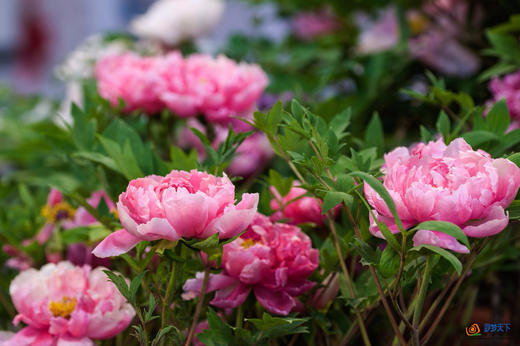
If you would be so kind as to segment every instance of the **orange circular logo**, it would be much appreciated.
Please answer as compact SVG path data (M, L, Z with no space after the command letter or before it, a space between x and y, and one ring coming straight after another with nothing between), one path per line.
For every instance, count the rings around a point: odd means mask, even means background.
M471 326L467 327L466 328L466 334L469 336L474 336L481 335L480 333L480 329L478 324L472 324Z

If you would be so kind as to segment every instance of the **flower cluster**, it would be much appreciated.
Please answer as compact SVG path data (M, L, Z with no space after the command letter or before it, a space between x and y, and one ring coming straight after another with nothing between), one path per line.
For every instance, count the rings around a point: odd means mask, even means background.
M214 306L222 308L235 308L243 303L252 288L259 303L268 311L275 314L286 315L292 311L301 309L301 303L296 297L311 289L316 284L306 279L318 268L319 256L318 250L312 248L311 239L295 226L278 223L273 223L265 216L257 214L248 230L239 238L224 246L222 262L223 272L219 274L210 274L207 292L216 291L215 298L209 303ZM183 298L192 299L200 294L203 280L203 273L198 273L195 279L188 280L185 284Z
M410 227L421 222L431 220L447 221L458 225L468 237L484 237L494 235L502 231L508 225L508 216L504 209L513 201L520 185L520 168L505 158L492 159L489 154L481 150L475 151L462 139L458 138L446 146L442 139L426 144L420 143L411 149L400 147L385 155L383 184L389 192L395 203L397 212L405 227ZM457 252L467 253L468 249L449 235L437 231L419 230L414 237L414 245L428 244L450 249ZM371 187L365 184L365 194L368 201L373 208L373 213L379 222L384 222L394 234L398 229L385 202ZM372 215L370 230L375 236L383 237Z
M126 111L141 109L148 113L155 113L167 107L175 114L182 117L188 117L203 113L209 122L227 123L231 116L241 115L250 112L268 83L267 75L256 65L236 62L224 56L212 57L201 54L194 54L185 58L178 52L173 52L163 56L143 57L130 53L107 57L99 61L96 66L96 77L100 95L116 106L120 98L126 102Z
M22 321L28 325L2 344L6 346L54 345L95 345L92 339L107 339L113 337L123 331L131 322L135 314L134 310L119 292L113 283L109 281L101 267L92 270L89 266L77 267L68 262L61 262L57 264L47 264L39 270L31 269L22 272L11 282L10 289L11 298L19 314L14 318L14 325Z
M189 172L175 170L164 177L154 175L133 180L129 184L126 191L120 195L117 205L118 214L124 229L114 232L106 238L94 249L93 253L99 257L106 257L119 255L128 251L140 242L164 239L171 241L177 241L182 237L204 239L218 232L221 239L231 238L247 228L256 213L258 201L258 194L243 194L241 202L235 205L235 187L227 176L217 177L204 172L193 170Z

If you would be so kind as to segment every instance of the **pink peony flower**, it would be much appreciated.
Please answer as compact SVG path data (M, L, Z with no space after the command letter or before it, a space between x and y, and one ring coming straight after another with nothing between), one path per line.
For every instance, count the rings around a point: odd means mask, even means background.
M507 104L513 125L516 129L518 127L518 123L520 120L520 71L507 75L502 78L494 78L489 84L489 88L493 96L492 102L497 102L502 99L505 99Z
M227 176L217 177L204 172L193 170L189 172L175 170L164 177L154 175L136 179L130 182L126 191L121 194L117 204L118 212L121 223L125 229L114 232L106 238L92 252L99 257L115 256L127 252L141 241L152 241L162 239L176 241L182 237L204 239L218 232L221 239L230 238L247 228L255 215L258 202L258 194L243 194L241 202L235 205L235 188Z
M295 226L278 223L271 223L267 217L258 213L252 224L242 236L229 244L224 245L224 249L222 261L223 272L219 274L210 274L208 292L216 291L215 298L209 303L220 308L234 308L243 303L252 288L257 299L264 308L271 313L282 315L288 315L292 310L301 309L301 303L296 297L311 289L315 283L306 279L318 268L319 255L318 250L312 248L311 239ZM197 273L196 278L187 280L184 286L183 299L192 299L200 294L203 278L203 273Z
M209 122L228 123L231 116L249 114L268 83L268 78L261 68L255 64L238 63L224 56L213 58L207 55L196 54L183 58L179 52L173 52L163 56L145 57L129 54L108 57L99 61L96 67L96 76L100 95L116 106L120 97L127 103L126 112L141 108L148 113L155 113L166 107L178 116L187 117L204 114Z
M70 218L63 223L63 227L66 229L91 225L99 222L84 208L80 206L75 212L72 218ZM90 197L86 200L88 204L94 208L98 208L101 199L104 199L106 205L111 213L115 213L115 206L111 199L108 196L105 191L100 190L92 193Z
M99 93L102 97L108 100L113 106L117 106L119 99L124 100L126 105L125 111L129 112L139 109L152 114L161 110L164 107L158 97L158 91L162 81L156 70L156 66L161 62L160 57L142 57L132 53L127 53L120 55L114 55L106 57L98 61L95 68L95 75L97 82Z
M295 181L292 188L287 195L282 198L276 189L272 186L270 189L275 198L271 200L270 205L271 209L276 212L273 217L278 220L284 218L288 219L291 224L298 224L311 222L322 226L326 215L322 215L322 201L313 197L308 196L304 196L307 191L299 186L299 182Z
M380 13L379 17L375 20L371 19L366 13L358 13L355 19L360 29L360 33L358 39L357 51L361 54L374 54L394 48L397 44L399 40L399 25L397 16L394 8L388 8Z
M339 292L339 273L331 273L323 280L322 285L323 287L316 290L311 300L312 305L319 310L323 309L326 307L335 299Z
M384 174L383 183L395 202L398 213L405 227L410 227L424 221L435 220L452 222L460 227L468 237L484 237L494 235L502 231L508 225L508 216L504 209L509 205L514 198L520 185L520 169L506 158L492 159L489 154L481 150L475 151L462 139L458 138L446 146L441 139L427 144L421 143L411 149L400 147L385 155L385 163L382 170ZM429 244L464 253L470 252L467 248L448 235L440 232L425 230L418 230L414 237L414 245ZM369 185L365 184L365 194L376 218L387 225L394 234L399 232L392 216L384 201ZM376 237L384 238L371 216L370 230Z
M11 282L10 289L12 300L19 313L12 323L17 324L21 321L28 325L2 345L8 346L50 345L95 345L93 339L108 339L123 331L131 322L135 314L134 310L109 280L100 267L93 270L88 266L76 267L68 262L61 262L57 264L47 264L39 270L31 269L22 272Z
M308 40L331 33L340 28L341 25L337 17L328 11L324 10L316 12L302 12L296 15L292 19L292 24L294 35L304 40Z

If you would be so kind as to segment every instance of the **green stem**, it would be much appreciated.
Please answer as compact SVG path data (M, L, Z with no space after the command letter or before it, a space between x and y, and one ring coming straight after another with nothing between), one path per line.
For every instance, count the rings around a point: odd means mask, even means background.
M431 256L428 256L426 262L421 284L419 290L418 295L417 302L415 306L413 318L414 334L414 345L419 346L420 345L419 338L419 331L418 329L420 321L422 309L426 295L431 273L432 263Z
M164 298L161 315L161 329L165 327L166 327L167 319L167 315L170 303L170 297L172 296L172 292L175 286L176 280L176 275L178 263L177 261L173 261L170 275L167 287L166 294ZM163 338L162 342L161 340L161 345L165 345L166 338Z
M240 304L237 310L236 316L236 320L235 327L238 328L242 328L243 322L243 312L244 314L243 308L243 304Z
M187 346L191 344L197 324L198 322L202 307L204 301L209 280L209 267L206 266L204 272L204 277L200 295L196 307L193 320L184 346Z
M355 298L355 292L351 278L346 267L339 243L338 237L334 223L335 222L328 211L326 215L330 225L331 232L333 236L334 243L342 271L350 294L352 298ZM366 345L372 345L369 338L362 317L358 308L354 306L354 311L356 316L363 340Z

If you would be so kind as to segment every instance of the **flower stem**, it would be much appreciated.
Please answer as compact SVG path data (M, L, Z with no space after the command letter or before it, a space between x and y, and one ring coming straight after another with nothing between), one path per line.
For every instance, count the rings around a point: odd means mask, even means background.
M414 330L413 329L414 337L414 345L418 346L420 345L419 336L419 326L421 315L422 309L426 295L431 273L432 263L431 256L428 256L426 262L421 284L419 290L418 295L417 302L415 306L413 318L413 322Z
M243 318L243 304L240 304L238 308L237 307L236 320L235 327L238 328L242 328Z
M345 264L344 260L339 243L338 237L334 223L334 221L329 212L327 212L327 218L329 222L330 226L331 232L333 236L334 243L342 271L350 294L352 298L355 298L355 293L352 281ZM363 321L362 317L358 308L354 306L354 311L356 316L363 340L365 345L371 345L371 343Z
M173 288L175 287L178 262L176 261L172 261L172 267L167 287L166 294L164 298L161 315L161 329L165 327L166 327L167 319L167 314L170 303L170 298L172 295ZM164 338L160 345L164 345L165 341L166 338Z
M194 316L186 341L184 345L187 346L191 344L201 311L203 303L205 299L206 292L209 280L209 267L205 266L203 282L200 295L196 307Z

